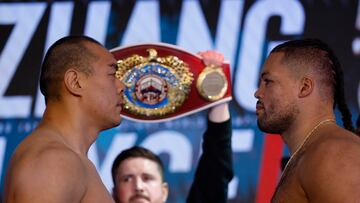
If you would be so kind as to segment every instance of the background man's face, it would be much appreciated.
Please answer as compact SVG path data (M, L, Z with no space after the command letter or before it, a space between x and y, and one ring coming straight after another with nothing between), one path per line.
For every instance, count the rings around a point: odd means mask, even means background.
M116 184L114 188L114 196L116 200L120 203L142 202L153 203L161 203L166 201L168 193L168 188L167 183L163 182L159 167L154 161L144 158L139 157L135 158L130 158L123 161L117 170L117 174L115 178Z

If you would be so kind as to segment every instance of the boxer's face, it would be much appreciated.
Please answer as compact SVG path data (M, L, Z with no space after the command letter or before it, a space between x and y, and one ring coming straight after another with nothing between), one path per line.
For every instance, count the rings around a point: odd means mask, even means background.
M297 84L289 69L281 60L283 56L283 53L271 53L265 63L261 75L259 89L255 92L255 96L258 100L256 107L256 113L258 120L258 125L261 130L268 133L280 134L287 130L294 120L299 112L299 108L297 104Z

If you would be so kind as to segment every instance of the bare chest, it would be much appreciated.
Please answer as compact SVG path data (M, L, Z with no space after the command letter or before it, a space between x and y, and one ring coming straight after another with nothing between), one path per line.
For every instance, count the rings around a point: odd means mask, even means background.
M297 203L303 203L308 202L308 201L304 192L299 183L296 173L296 168L292 168L283 174L275 191L271 201L273 203L286 203L290 202Z
M114 201L110 193L105 186L95 168L96 167L91 166L87 168L87 189L83 197L81 202L84 203L96 203L100 202L107 203L113 203Z

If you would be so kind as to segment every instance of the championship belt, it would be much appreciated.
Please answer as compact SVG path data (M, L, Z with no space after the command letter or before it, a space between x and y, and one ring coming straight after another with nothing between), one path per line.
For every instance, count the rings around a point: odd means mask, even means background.
M225 63L220 67L213 65L205 66L201 58L178 47L173 45L162 43L157 43L153 44L141 44L124 47L120 47L110 50L117 61L118 69L115 76L125 84L124 96L124 105L121 115L130 120L146 122L159 122L166 121L188 115L231 100L230 68L229 63Z

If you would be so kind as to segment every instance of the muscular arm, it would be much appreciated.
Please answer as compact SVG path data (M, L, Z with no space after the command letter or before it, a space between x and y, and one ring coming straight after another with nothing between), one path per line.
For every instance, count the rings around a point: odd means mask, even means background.
M16 203L24 202L39 203L63 203L80 202L82 197L85 193L86 189L85 176L86 171L79 157L72 151L60 148L53 148L51 149L45 149L35 155L33 154L29 155L25 158L20 158L14 167L10 177L10 182L8 201L5 202Z
M228 109L228 104L222 104L210 110L209 115L208 127L205 133L202 147L203 149L203 153L200 158L199 164L196 171L195 178L186 202L190 203L227 202L227 196L228 184L231 180L233 176L231 140L231 132L232 134L230 115Z

